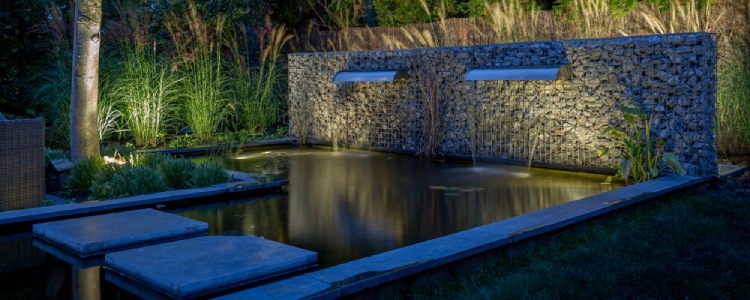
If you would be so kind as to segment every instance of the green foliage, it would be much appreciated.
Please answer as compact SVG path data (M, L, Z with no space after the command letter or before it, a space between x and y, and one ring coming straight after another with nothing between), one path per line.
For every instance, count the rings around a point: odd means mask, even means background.
M664 199L655 199L653 205L627 210L558 234L554 237L505 255L490 255L475 262L476 267L457 272L453 276L428 285L411 287L409 292L383 298L396 299L667 299L676 297L690 299L727 299L746 298L750 291L746 276L736 275L750 273L750 243L746 242L750 234L750 203L747 196L734 194L724 189L692 190Z
M46 142L49 146L59 148L68 148L69 144L70 118L69 120L71 79L72 74L71 68L72 64L69 51L55 56L51 57L49 62L45 62L35 68L34 75L28 78L27 84L33 88L35 92L31 96L31 107L40 112L41 116L45 119L47 128L45 134Z
M269 41L261 50L259 62L256 66L249 63L254 60L244 55L249 51L242 51L242 47L246 49L248 45L240 46L240 38L232 38L232 52L234 59L232 66L232 76L228 78L227 85L231 91L232 102L236 105L228 105L234 115L233 120L240 123L244 128L250 131L264 132L271 126L277 123L284 108L286 101L285 97L287 76L279 60L281 50L291 37L286 32L285 25L272 28L265 28L263 39Z
M224 170L222 165L218 161L210 160L197 165L192 172L189 184L190 187L195 188L209 186L215 184L228 182L230 178Z
M154 153L150 153L146 154L139 154L131 155L128 161L129 165L136 167L145 167L153 169L157 169L159 165L160 165L166 160L173 159L169 156L164 154Z
M114 157L120 163L106 163L104 158L100 157L83 160L75 164L69 180L68 189L76 195L83 196L89 195L91 199L109 199L158 192L173 189L179 189L201 187L229 181L229 177L224 170L222 165L216 161L210 161L197 165L191 161L184 158L176 158L161 154L135 154L131 153L124 157L115 155Z
M166 185L171 189L184 189L190 187L189 183L192 176L192 173L195 168L195 163L185 158L178 158L168 157L160 162L156 168L156 169L162 176Z
M116 164L105 164L94 177L91 183L88 193L90 199L98 199L100 200L112 198L111 194L112 184L113 179L116 173L121 171L124 167L120 165Z
M750 69L748 68L747 57L743 57L742 52L734 50L738 52L733 53L720 64L717 71L717 128L720 146L730 147L737 146L733 143L739 143L750 144Z
M464 14L465 14L469 17L482 17L488 15L487 7L492 5L496 3L500 3L508 0L466 0L465 3L459 3L458 6ZM521 5L526 12L533 10L540 10L549 8L546 3L533 0L521 0ZM572 0L566 0L569 1L574 1Z
M171 148L186 148L195 147L204 144L202 140L193 135L184 134L186 135L177 135L172 138L168 145Z
M712 4L717 0L688 0L684 1L678 0L642 0L643 3L652 4L658 6L660 10L666 11L670 10L672 3L676 1L678 3L684 4L689 1L695 1L696 7L699 9L704 9L708 5ZM627 1L625 0L618 0L621 1Z
M671 152L664 152L664 142L661 138L653 139L651 129L652 117L636 108L624 107L621 108L624 114L624 119L627 124L641 127L629 132L624 129L616 128L610 128L609 133L621 140L624 147L620 155L618 163L613 166L618 169L618 176L622 177L627 185L629 178L632 178L636 183L656 178L664 169L669 168L674 172L684 176L685 172L675 154ZM601 154L606 153L607 149L604 149Z
M125 168L120 171L113 174L110 182L107 183L107 198L116 198L165 191L169 189L162 176L154 169L144 166L135 166L137 167Z
M123 52L123 73L117 92L125 106L124 112L130 133L134 140L136 146L156 146L168 128L176 124L177 116L177 88L179 81L157 57L142 50L136 49L132 46L123 46L127 47Z
M411 1L391 0L373 0L373 5L377 14L377 18L379 26L400 26L413 23L426 22L434 21L439 19L439 12L444 11L446 18L461 15L463 6L456 0L425 0L429 13L418 0Z
M65 152L61 150L57 149L52 149L45 147L44 151L45 163L45 168L49 164L51 160L59 159L63 159L66 158Z
M95 156L80 160L74 163L67 181L67 185L66 189L72 194L77 195L85 195L90 193L93 180L102 170L105 165L105 162L103 158L99 156Z
M102 148L101 153L102 156L117 157L127 157L136 152L132 145L122 145L118 144L116 145L109 145Z
M225 87L225 82L221 73L221 69L220 54L217 49L215 59L208 55L203 55L193 62L188 62L183 70L182 75L184 79L179 87L185 121L190 127L195 135L202 139L206 139L219 130L220 125L224 123L227 115L227 93Z
M48 9L54 2L46 0L29 1L25 0L4 0L0 6L0 23L3 27L0 31L0 78L0 111L6 114L22 114L28 104L28 97L35 92L27 79L38 65L38 60L46 55L50 51L48 42L51 40L46 31L46 27L41 24L54 17Z

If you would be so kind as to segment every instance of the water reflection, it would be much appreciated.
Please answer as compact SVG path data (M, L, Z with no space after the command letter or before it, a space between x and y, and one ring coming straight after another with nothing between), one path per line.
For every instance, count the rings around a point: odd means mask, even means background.
M0 236L0 290L0 299L139 299L131 294L109 283L105 282L101 265L85 266L80 266L55 256L36 244L30 233L16 235Z
M231 169L289 179L288 194L273 197L260 201L239 201L235 203L201 208L179 213L188 217L209 222L212 234L233 233L252 234L318 252L321 265L329 266L482 225L610 190L614 186L602 185L603 176L568 172L538 170L489 164L472 165L456 163L429 163L406 156L366 152L336 152L295 150L286 149L279 151L272 150L243 154L240 159L226 159L225 164Z

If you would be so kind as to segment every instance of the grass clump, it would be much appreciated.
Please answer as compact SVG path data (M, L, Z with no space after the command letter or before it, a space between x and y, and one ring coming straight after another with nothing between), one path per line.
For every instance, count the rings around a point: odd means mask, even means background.
M210 160L203 163L196 165L190 176L189 187L194 188L203 187L225 182L229 182L230 178L224 170L222 165L218 161Z
M418 299L586 299L637 298L660 299L675 298L694 299L725 299L746 298L750 293L750 287L746 283L750 268L750 262L746 258L750 253L750 220L746 217L750 212L750 199L706 190L698 192L692 190L672 197L668 201L587 226L578 233L564 234L543 245L512 256L502 256L481 261L481 267L469 273L462 273L434 288L416 288L406 295L395 295Z
M111 181L108 181L107 198L114 198L145 194L170 190L162 175L154 169L143 166L137 166L122 169L112 175Z
M98 156L94 156L77 161L73 166L67 181L66 189L73 195L85 195L89 194L95 177L105 167L105 161L103 157Z
M82 160L74 164L68 183L68 189L71 194L77 197L93 199L107 199L131 196L177 189L201 187L230 181L230 179L220 163L212 160L204 163L198 164L184 158L177 158L160 154L144 154L130 153L125 157L116 155L112 158L95 157Z
M62 159L66 158L65 152L61 150L57 149L52 149L45 147L44 152L45 164L45 168L49 165L50 161L57 159Z
M156 169L162 176L167 186L171 189L179 189L190 188L190 181L196 166L193 162L184 158L174 158L170 157L170 159L165 159L160 162L156 168Z

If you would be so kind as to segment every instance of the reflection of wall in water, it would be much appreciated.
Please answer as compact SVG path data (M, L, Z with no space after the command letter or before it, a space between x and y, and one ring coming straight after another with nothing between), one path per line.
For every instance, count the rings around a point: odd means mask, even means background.
M360 159L342 154L338 158L291 157L289 179L294 184L289 186L289 241L302 248L315 249L326 249L325 254L334 256L338 253L350 253L362 256L437 237L581 198L596 193L605 188L597 181L572 177L567 178L557 177L551 180L543 175L531 175L539 179L508 176L494 180L502 180L508 187L489 186L484 189L473 189L469 186L463 191L453 191L430 189L429 169L416 173L405 172L394 174L394 170L408 170L408 166L401 169L386 164L402 165L409 164L409 160L392 161L376 158ZM462 183L462 175L453 180L459 187ZM305 184L313 177L317 185ZM416 164L426 164L416 160L410 160Z
M209 234L216 235L251 234L282 243L288 242L287 223L287 201L282 198L271 198L258 201L249 202L242 205L229 205L211 206L201 209L197 209L178 213L178 215L192 219L209 223Z

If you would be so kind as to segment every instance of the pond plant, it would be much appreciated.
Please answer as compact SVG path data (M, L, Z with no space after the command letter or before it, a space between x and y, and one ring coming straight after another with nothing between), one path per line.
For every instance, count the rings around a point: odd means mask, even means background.
M624 120L632 129L613 127L608 130L609 133L621 141L623 147L619 156L618 163L612 166L618 170L617 176L623 178L627 184L631 177L636 183L646 181L655 178L663 171L668 168L673 172L684 176L686 172L680 163L678 158L674 152L664 152L665 141L663 139L654 137L652 130L652 115L646 113L636 108L624 106L620 108L624 114ZM600 152L600 156L606 154L610 149L604 149ZM610 177L607 181L611 181Z

